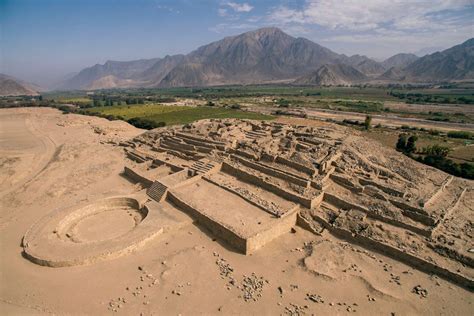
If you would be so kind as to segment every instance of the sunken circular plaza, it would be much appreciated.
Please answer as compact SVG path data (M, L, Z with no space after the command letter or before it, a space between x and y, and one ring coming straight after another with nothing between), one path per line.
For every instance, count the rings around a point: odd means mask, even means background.
M23 239L24 256L37 264L54 267L88 264L103 260L117 257L137 249L156 235L162 232L162 227L157 224L157 218L149 211L147 206L143 205L135 198L123 197L115 197L101 200L91 204L82 205L57 211L43 218L31 227L25 235Z

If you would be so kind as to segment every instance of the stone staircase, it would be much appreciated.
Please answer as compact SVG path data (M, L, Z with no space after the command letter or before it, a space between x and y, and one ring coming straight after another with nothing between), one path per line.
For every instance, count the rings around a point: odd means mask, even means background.
M211 162L209 162L198 160L200 161L197 161L192 165L189 167L190 171L196 174L204 174L208 172L214 168L215 166L215 164Z
M268 136L264 131L245 131L244 133L246 137L247 138L253 140Z
M164 197L165 196L168 189L168 187L161 183L157 181L156 181L148 188L147 193L147 195L154 200L158 202L160 202Z

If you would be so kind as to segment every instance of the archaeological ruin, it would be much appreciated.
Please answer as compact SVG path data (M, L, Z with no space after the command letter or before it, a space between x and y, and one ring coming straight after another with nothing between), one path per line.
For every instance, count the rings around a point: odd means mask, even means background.
M287 125L278 123L241 120L214 119L181 126L155 129L115 145L123 147L129 162L124 168L123 176L144 188L126 197L111 197L105 200L55 211L35 224L25 235L23 240L24 256L37 264L54 267L87 264L116 257L137 249L162 233L195 222L238 253L251 254L278 237L283 238L297 225L316 234L328 233L372 251L382 253L422 271L439 276L469 289L474 288L473 278L474 252L472 245L472 220L469 216L472 205L472 181L454 177L415 162L392 150L378 146L343 129ZM115 212L116 230L101 230L103 212ZM133 218L133 223L122 221L121 217ZM93 230L94 226L105 233L97 235Z

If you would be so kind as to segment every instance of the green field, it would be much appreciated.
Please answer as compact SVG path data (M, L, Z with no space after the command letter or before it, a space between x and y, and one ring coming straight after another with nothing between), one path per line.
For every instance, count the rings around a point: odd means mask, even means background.
M58 102L69 104L87 105L92 103L92 100L86 97L73 97L69 98L61 97L55 100Z
M113 115L117 117L121 117L126 120L133 118L144 118L159 122L163 122L167 125L187 124L201 119L218 118L236 118L243 119L266 120L274 119L273 117L268 115L225 108L213 107L204 107L171 106L146 104L146 105L127 105L103 107L98 107L87 109L87 111L108 115Z

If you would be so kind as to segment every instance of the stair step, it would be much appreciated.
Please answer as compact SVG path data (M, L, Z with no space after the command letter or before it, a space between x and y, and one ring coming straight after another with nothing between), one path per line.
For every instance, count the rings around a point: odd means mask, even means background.
M168 188L163 184L157 181L155 181L150 187L147 191L147 195L153 199L158 202L162 199L166 192Z

